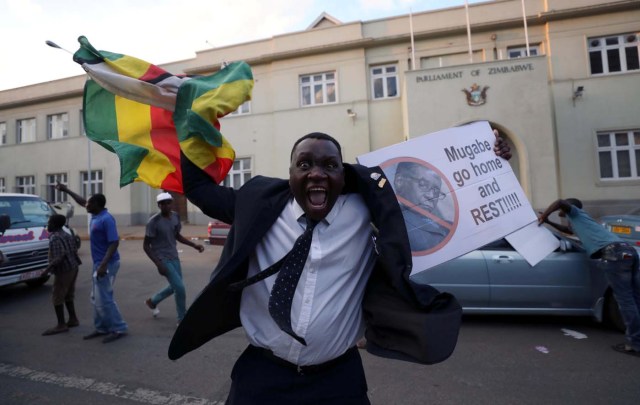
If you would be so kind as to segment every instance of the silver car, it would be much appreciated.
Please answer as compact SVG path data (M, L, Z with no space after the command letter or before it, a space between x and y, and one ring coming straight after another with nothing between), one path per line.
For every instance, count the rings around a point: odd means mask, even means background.
M624 325L619 313L617 304L605 279L604 274L595 267L594 261L590 260L578 240L571 239L553 232L560 240L561 246L535 266L530 266L522 256L510 246L504 238L462 256L412 276L413 281L429 284L442 291L450 292L455 295L463 307L463 312L467 314L553 315L592 316L599 322L606 322L618 329L624 331Z

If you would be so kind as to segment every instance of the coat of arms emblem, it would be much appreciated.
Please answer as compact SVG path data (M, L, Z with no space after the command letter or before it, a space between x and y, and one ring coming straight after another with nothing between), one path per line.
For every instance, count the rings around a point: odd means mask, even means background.
M482 87L475 83L469 88L467 90L466 88L462 90L466 95L467 102L469 106L478 106L482 105L486 103L486 94L489 87L487 86Z

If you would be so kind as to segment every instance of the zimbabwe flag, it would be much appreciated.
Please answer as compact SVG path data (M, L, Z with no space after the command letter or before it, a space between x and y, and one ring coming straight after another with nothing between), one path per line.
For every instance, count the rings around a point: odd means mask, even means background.
M201 77L184 77L173 75L154 65L133 57L97 50L91 46L85 37L79 37L81 47L74 55L74 61L80 63L92 79L87 81L84 92L83 109L85 128L88 137L118 156L121 168L120 187L135 181L143 181L153 187L183 193L180 169L180 149L195 164L203 170L216 182L221 182L233 164L235 152L220 132L219 118L235 110L250 97L253 81L250 67L244 62L231 63L212 75Z

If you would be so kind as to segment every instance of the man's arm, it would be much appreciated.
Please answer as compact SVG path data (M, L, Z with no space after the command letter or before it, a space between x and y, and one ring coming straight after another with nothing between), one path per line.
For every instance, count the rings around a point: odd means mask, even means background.
M45 270L45 273L49 273L65 258L66 254L62 241L58 238L51 238L49 246L49 259L48 264Z
M218 219L226 223L232 224L235 214L235 192L234 188L221 186L217 184L203 171L194 164L181 152L181 166L182 172L184 193L188 200L199 208L207 216Z
M179 233L177 233L176 236L176 240L199 251L201 254L204 250L204 246L195 243L189 240L184 237Z
M99 278L105 275L107 271L107 266L111 258L117 250L119 245L119 241L117 240L110 243L105 254L105 256L102 261L99 265L96 271Z
M78 194L70 190L66 185L59 182L58 181L55 187L58 190L68 194L76 201L76 203L84 207L86 207L87 200Z
M547 223L555 228L560 231L569 234L574 234L571 228L567 226L557 223L551 221L547 218L554 212L560 210L567 214L571 211L571 204L565 200L559 199L554 202L539 216L538 223L540 225L543 223Z
M158 271L160 275L165 276L168 274L168 269L161 260L157 257L153 251L152 246L152 238L146 235L143 242L143 249L147 255L156 266Z

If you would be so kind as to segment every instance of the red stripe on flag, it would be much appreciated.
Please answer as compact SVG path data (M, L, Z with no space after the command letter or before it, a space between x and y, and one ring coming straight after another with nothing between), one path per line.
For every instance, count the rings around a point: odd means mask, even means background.
M225 176L229 171L233 163L232 159L218 157L215 162L204 168L203 170L218 183L224 180Z
M154 149L163 154L167 157L176 171L165 178L162 183L162 189L175 191L183 193L180 160L180 148L171 112L151 105L151 127L150 136Z
M151 64L150 63L148 70L137 80L147 81L151 81L155 79L160 76L165 75L169 73L155 65Z

